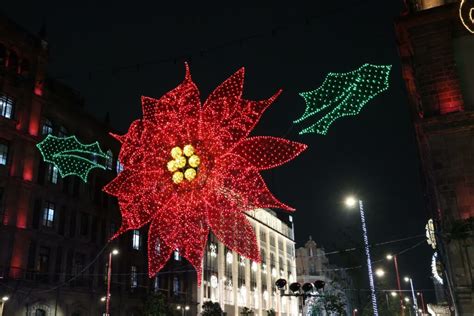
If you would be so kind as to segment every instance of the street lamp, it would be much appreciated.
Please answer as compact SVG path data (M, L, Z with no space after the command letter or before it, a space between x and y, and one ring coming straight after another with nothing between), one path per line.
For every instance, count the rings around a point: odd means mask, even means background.
M2 297L0 303L0 316L3 315L3 310L5 302L9 300L9 296L6 296L6 295Z
M187 304L186 306L177 305L177 310L181 310L181 315L183 315L184 316L185 314L190 308Z
M358 310L359 309L353 309L353 316L355 316L357 314Z
M424 301L424 297L422 292L417 292L417 295L421 297L422 310L424 314L425 313L426 313L425 305Z
M385 275L385 271L381 268L379 268L375 270L375 273L377 277L381 278Z
M401 286L399 273L398 264L398 259L397 255L387 254L386 258L388 259L386 260L393 260L396 274L396 278L398 290L400 294L400 303L402 314L403 312L403 294L401 290Z
M415 315L416 315L418 314L418 310L417 301L414 290L413 281L411 277L406 277L404 278L405 282L409 282L410 284L412 295L413 303L413 307L415 311Z
M110 311L110 293L111 279L112 261L112 257L113 255L117 255L120 252L116 249L113 249L109 254L108 264L107 281L107 285L106 304L106 316L110 316L109 309Z
M370 250L369 246L367 230L365 220L365 215L363 205L363 201L359 199L358 201L355 197L350 196L346 199L345 203L347 207L351 208L355 207L358 203L360 214L361 222L363 233L363 237L365 245L365 251L367 259L367 263L369 282L370 287L371 291L371 297L374 315L374 316L378 316L378 311L374 283L372 269L372 264L370 254Z

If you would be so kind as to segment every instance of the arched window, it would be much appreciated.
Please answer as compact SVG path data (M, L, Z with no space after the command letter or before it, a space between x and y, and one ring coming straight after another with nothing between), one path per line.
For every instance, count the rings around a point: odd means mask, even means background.
M180 289L180 285L179 278L178 276L174 276L173 278L173 282L172 289L173 295L177 296L179 293Z
M45 135L52 134L53 132L53 126L52 122L48 119L44 119L42 127L42 135L47 136Z
M16 72L18 71L18 58L17 54L13 51L10 51L8 63L8 67Z
M35 312L35 314L33 315L38 316L46 316L46 311L43 309L36 309Z
M107 157L106 166L108 170L112 170L113 168L113 154L111 150L109 149L107 152Z
M117 160L116 170L117 174L121 173L123 170L123 166L119 160Z

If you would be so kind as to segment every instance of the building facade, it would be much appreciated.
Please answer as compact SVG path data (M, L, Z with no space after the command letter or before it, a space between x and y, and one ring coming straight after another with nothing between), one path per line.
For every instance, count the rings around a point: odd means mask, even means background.
M247 217L256 233L262 259L261 263L254 262L229 249L212 234L210 234L203 260L203 270L201 286L197 286L195 274L189 279L187 293L190 310L194 311L191 315L196 315L194 308L197 304L197 313L201 312L202 304L208 301L217 302L227 316L238 316L246 311L256 316L267 316L267 311L274 310L278 315L287 316L298 314L298 302L295 298L281 297L275 286L275 281L281 278L294 282L296 278L295 249L291 216L281 215L287 219L279 218L274 211L266 209L257 209L246 213ZM171 283L173 276L166 274L166 268L164 273L158 277L161 282Z
M352 292L353 287L352 280L346 272L345 270L339 269L335 266L330 264L324 249L317 246L316 242L310 237L303 247L298 248L296 251L296 263L297 281L301 284L308 283L312 283L318 280L324 281L326 285L322 293L320 294L328 293L339 296L342 302L345 306L346 314L350 315L352 312L353 297ZM307 313L311 314L309 309L311 304L307 304Z
M407 89L419 150L425 190L425 201L427 218L433 218L436 225L437 249L444 271L444 284L448 299L458 315L471 315L474 310L474 253L472 233L472 221L474 214L474 43L474 5L472 1L414 0L406 1L407 9L396 22L396 31L403 74Z
M0 16L0 297L8 296L9 300L3 304L3 315L51 316L74 315L101 315L106 309L101 299L106 294L106 273L108 255L113 247L117 247L121 253L113 261L112 294L112 315L137 315L143 303L143 299L152 283L146 276L145 231L133 231L111 243L107 242L120 225L120 213L115 199L103 193L101 188L121 171L121 165L116 159L120 145L108 135L111 127L86 113L83 108L84 102L78 93L61 83L47 77L48 44L43 35L30 34L5 16ZM85 183L79 177L69 176L61 179L58 169L51 164L44 163L36 144L49 134L61 137L76 135L79 141L86 144L98 141L103 151L110 157L101 161L106 170L93 169Z

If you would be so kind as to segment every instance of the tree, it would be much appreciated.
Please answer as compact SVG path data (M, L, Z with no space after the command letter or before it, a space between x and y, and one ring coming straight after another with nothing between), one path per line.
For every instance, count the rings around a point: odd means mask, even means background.
M210 301L206 301L208 302L204 302L202 306L203 309L202 316L221 316L223 312L221 308L219 303Z
M171 310L164 296L160 293L153 293L148 296L145 302L143 309L143 315L146 316L166 316L172 314Z
M244 307L241 313L241 315L248 316L253 315L253 311L250 308Z
M266 311L267 312L267 316L276 316L276 313L274 309L271 309Z

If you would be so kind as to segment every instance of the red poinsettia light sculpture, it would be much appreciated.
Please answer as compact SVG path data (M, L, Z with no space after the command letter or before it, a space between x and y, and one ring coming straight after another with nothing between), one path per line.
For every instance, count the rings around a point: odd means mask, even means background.
M228 247L245 257L260 262L260 258L255 233L243 212L257 208L270 208L293 209L279 201L271 194L258 171L276 167L294 158L305 149L307 145L273 137L247 137L265 110L279 95L280 91L269 99L262 101L244 100L242 96L244 69L238 71L215 89L202 106L199 93L186 64L186 76L182 83L159 99L142 96L143 119L134 121L125 135L115 137L123 144L118 158L125 168L115 179L104 187L104 191L117 197L122 214L122 226L114 237L130 229L138 229L150 222L148 241L149 276L153 276L164 266L173 251L177 250L195 267L200 283L202 257L210 230Z

